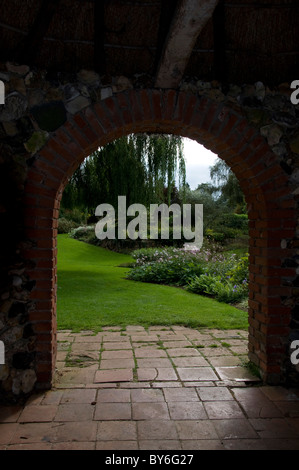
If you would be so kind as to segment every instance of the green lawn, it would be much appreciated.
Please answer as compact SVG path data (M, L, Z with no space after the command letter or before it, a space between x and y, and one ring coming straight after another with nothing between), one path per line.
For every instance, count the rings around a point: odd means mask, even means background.
M225 329L246 329L248 325L247 313L226 304L173 287L131 281L124 278L128 269L119 266L132 261L131 256L119 254L72 239L65 235L58 235L58 288L57 317L59 329L70 329L77 331L88 329L98 331L104 326L120 325L124 327L128 325L164 325L179 324L191 327L203 327Z

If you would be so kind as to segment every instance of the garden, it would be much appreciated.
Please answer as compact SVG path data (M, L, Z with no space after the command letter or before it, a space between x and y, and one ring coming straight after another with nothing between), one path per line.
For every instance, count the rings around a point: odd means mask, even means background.
M245 200L235 177L228 167L220 159L211 169L211 177L215 184L201 184L193 191L185 180L185 168L181 138L168 136L155 136L149 137L137 135L119 139L90 156L75 173L64 191L58 227L58 314L59 326L63 328L93 329L108 325L137 324L179 324L223 328L247 328L248 288L248 223ZM203 227L204 243L200 250L185 249L185 240L174 240L170 233L169 240L98 240L95 234L95 227L98 220L94 215L96 206L103 201L115 207L118 194L127 194L128 206L138 201L148 208L149 202L185 205L203 204L204 212ZM175 187L175 175L178 167L181 185Z

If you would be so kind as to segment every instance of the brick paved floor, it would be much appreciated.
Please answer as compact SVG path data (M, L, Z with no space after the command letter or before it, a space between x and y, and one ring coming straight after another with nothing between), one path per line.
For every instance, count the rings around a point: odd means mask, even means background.
M95 335L90 332L73 333L69 331L59 331L58 336L58 349L56 381L52 390L32 396L24 406L1 407L0 412L0 450L11 449L59 450L63 449L124 450L161 450L242 449L299 450L299 390L265 386L244 366L247 360L247 335L245 331L196 330L177 326L144 328L140 326L130 326L123 330L119 328L108 328Z

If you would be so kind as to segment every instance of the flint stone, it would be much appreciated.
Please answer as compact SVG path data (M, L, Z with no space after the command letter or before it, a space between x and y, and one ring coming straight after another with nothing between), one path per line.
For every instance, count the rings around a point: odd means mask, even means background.
M266 93L264 84L261 82L256 82L255 85L256 92L256 96L259 101L263 102L265 97L265 93Z
M99 85L100 79L99 75L95 72L91 70L87 70L83 69L82 70L78 72L77 77L79 81L83 83L91 86L94 85Z
M101 89L101 100L103 100L112 96L113 92L112 94L112 88L110 87L106 87Z
M2 122L3 127L6 133L9 137L13 137L17 135L18 131L17 126L15 121L10 121L6 122Z
M268 143L270 146L277 145L280 141L281 138L283 134L283 132L279 126L277 125L268 125L263 127L262 127L260 131L262 136L263 136L267 139Z
M15 395L19 395L22 392L26 394L32 391L34 387L35 383L37 379L35 371L30 369L29 369L22 371L18 371L15 373L15 377L13 379L12 390Z
M30 70L29 66L25 65L18 65L8 62L7 61L6 66L7 70L10 72L15 73L22 76L26 75L29 71Z
M133 87L132 83L127 77L121 76L116 79L116 83L115 84L114 83L112 88L113 92L120 92L128 89L132 89Z
M87 98L83 96L79 96L77 97L71 101L70 101L65 105L67 110L70 114L74 114L78 112L84 108L90 105L91 101Z
M27 101L25 97L17 92L13 92L5 98L5 105L0 111L0 121L11 121L20 119L26 112L27 108Z
M293 116L288 113L284 112L275 112L272 117L274 122L284 126L288 128L295 128L298 124L298 120Z

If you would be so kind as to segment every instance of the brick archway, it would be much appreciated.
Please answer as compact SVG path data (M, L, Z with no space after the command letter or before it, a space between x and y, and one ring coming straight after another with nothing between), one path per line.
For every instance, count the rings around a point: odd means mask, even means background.
M68 179L85 157L97 148L125 134L143 132L155 132L176 134L196 140L225 160L235 173L245 194L249 214L250 256L249 332L249 357L259 368L266 383L279 383L283 380L291 314L291 306L288 302L292 295L292 281L296 275L294 267L284 267L284 260L293 256L287 242L294 238L296 220L294 199L288 186L288 179L268 145L257 129L251 127L241 113L223 104L186 92L150 90L132 90L117 94L81 111L55 132L52 137L36 157L29 170L26 189L25 206L25 223L27 239L31 241L30 246L23 253L33 266L27 270L27 275L37 283L31 293L33 306L29 316L36 335L36 371L38 388L50 388L52 380L56 354L56 243L58 214L62 192Z

